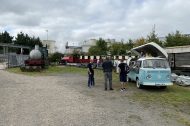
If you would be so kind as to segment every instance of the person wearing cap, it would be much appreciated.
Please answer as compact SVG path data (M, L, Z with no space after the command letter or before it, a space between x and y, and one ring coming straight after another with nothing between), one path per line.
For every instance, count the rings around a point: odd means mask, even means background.
M90 88L95 85L94 79L94 75L93 64L92 65L93 61L91 59L90 62L87 66L88 70L88 87Z
M113 65L111 61L110 62L110 57L106 57L106 61L104 62L103 62L102 66L104 74L105 84L105 92L107 89L107 82L109 82L109 90L113 90L112 85L112 73Z

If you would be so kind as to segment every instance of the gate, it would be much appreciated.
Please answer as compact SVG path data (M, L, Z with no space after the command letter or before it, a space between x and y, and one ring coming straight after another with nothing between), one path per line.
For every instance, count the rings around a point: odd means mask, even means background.
M0 69L3 69L11 67L15 67L23 65L25 60L29 58L29 55L25 55L12 53L7 53L9 54L0 54Z

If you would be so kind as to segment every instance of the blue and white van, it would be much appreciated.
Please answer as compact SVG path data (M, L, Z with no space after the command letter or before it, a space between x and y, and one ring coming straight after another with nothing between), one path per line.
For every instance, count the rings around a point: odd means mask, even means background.
M155 56L146 56L146 55L139 58L135 61L131 61L129 65L130 67L130 71L127 76L129 82L130 81L135 81L136 83L137 88L141 88L144 86L158 86L161 88L165 88L170 85L174 85L173 84L171 81L171 71L170 67L168 63L167 57L167 53L158 45L154 43L149 43L142 46L138 47L132 49L133 52L140 56L142 51L146 53L154 55Z

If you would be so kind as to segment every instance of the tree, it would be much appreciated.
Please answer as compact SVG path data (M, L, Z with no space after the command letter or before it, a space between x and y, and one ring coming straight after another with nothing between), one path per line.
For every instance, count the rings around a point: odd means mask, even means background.
M28 34L25 34L21 32L19 33L18 33L15 41L14 44L26 46L28 46L32 48L37 44L38 45L41 47L43 46L42 42L40 41L39 37L35 38L34 36L32 37L28 36Z
M111 55L125 55L127 50L128 50L129 46L128 48L128 44L120 43L113 43L110 48Z
M96 45L89 48L88 54L91 55L107 55L108 47L107 48L107 43L105 41L105 39L104 41L101 37L98 41L97 39Z
M182 34L178 31L175 32L177 33L169 33L166 37L166 43L164 45L167 47L177 46L190 45L190 37Z
M61 60L61 57L65 56L64 55L64 54L57 52L53 53L49 58L50 62L57 62Z
M143 37L139 39L137 39L134 43L135 48L136 47L141 45L146 44L146 42L144 38Z
M132 49L134 47L134 43L130 38L127 44L126 42L126 50L128 50L128 51Z
M99 38L99 39L96 43L97 48L101 49L97 51L100 51L101 53L99 54L106 55L108 50L107 45L107 43L105 42L106 41L101 38Z
M154 30L150 33L151 34L147 36L147 42L154 42L161 46L162 46L162 43L157 36L157 34L155 34L155 30Z
M93 46L89 48L88 54L91 55L102 55L101 51L99 50L101 49L96 46Z
M38 36L37 38L33 37L35 36L31 37L27 34L25 34L21 32L19 33L18 33L15 42L14 40L14 44L24 46L29 46L30 48L34 48L35 45L39 45L41 48L43 46L41 41L40 40ZM24 54L29 54L29 50L28 49L24 49ZM17 49L17 53L20 54L20 49Z
M9 35L10 34L6 31L1 33L0 34L0 43L12 43L13 41L13 37Z
M119 43L113 43L110 48L111 55L119 55L121 47L121 44Z

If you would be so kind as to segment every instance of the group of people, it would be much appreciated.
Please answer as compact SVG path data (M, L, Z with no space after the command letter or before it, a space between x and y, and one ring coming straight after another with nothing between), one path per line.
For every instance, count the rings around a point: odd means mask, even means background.
M105 91L109 90L113 90L112 83L112 76L113 64L111 60L110 61L110 57L106 57L106 59L103 63L102 65L104 76L105 81L104 83L104 87ZM125 85L127 81L127 73L129 72L129 68L127 64L123 62L125 60L121 60L121 63L118 65L119 69L119 77L121 85L121 91L122 91L126 90ZM93 86L95 86L94 75L93 64L91 60L90 62L87 67L88 67L88 87L91 88Z

